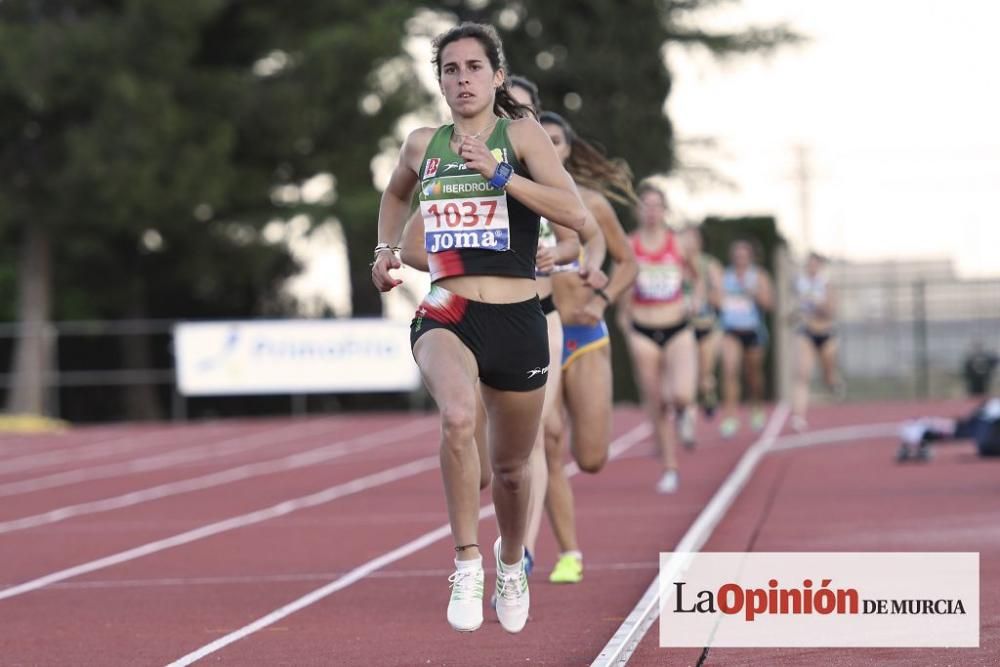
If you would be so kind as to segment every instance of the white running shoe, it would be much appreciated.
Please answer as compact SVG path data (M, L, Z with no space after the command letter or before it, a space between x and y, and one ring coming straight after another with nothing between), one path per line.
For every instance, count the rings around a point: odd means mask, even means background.
M667 470L659 481L656 488L657 492L661 494L671 494L677 491L679 484L679 476L676 470Z
M791 429L800 434L808 429L808 424L807 420L803 417L799 415L793 415L791 419Z
M524 569L524 563L523 556L519 565L514 568L500 563L500 547L501 541L499 537L494 544L494 552L497 570L496 598L497 598L496 610L499 621L504 630L511 633L519 633L524 627L529 617L530 598L527 579Z
M678 429L680 438L683 445L686 449L694 449L696 444L695 437L695 407L689 406L680 416Z
M480 559L478 566L458 569L449 577L452 593L447 612L447 618L450 625L456 630L464 632L470 632L478 629L483 623L483 608L484 570Z
M832 393L836 401L843 402L847 399L847 385L842 379L840 381L834 384L831 388Z

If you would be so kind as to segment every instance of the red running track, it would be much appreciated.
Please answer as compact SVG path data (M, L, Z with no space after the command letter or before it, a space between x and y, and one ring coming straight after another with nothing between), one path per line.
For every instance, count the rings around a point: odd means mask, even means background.
M452 632L444 619L452 554L446 534L380 568L355 569L447 524L436 458L437 436L433 415L342 416L296 421L242 421L180 426L79 428L59 436L0 436L0 485L68 471L86 472L114 464L118 473L6 496L0 502L0 658L2 665L164 665L188 655L337 580L345 586L208 654L202 662L242 665L588 664L599 654L656 574L658 553L674 547L751 443L751 433L723 443L707 424L695 452L682 452L681 489L669 498L652 492L658 472L638 411L618 409L614 437L637 442L598 475L573 478L587 576L581 585L556 587L545 580L556 551L549 532L543 529L532 587L532 618L523 634L506 635L488 610L485 626L471 635ZM895 439L885 436L768 453L704 546L704 550L969 550L982 552L982 648L954 650L667 650L656 647L655 624L629 661L636 665L855 664L997 664L1000 660L1000 607L995 593L1000 582L1000 466L973 458L970 446L943 447L929 465L901 467L894 464ZM926 413L951 414L965 404L901 404L818 408L810 420L814 430L887 422ZM79 514L28 528L3 530L11 521L77 506ZM481 523L480 543L491 544L497 533L491 517ZM124 471L122 464L167 455L144 470ZM127 496L137 501L117 509L100 509L102 504ZM205 457L169 456L194 447L204 449ZM172 490L168 496L150 498L152 488ZM183 489L200 478L202 488Z

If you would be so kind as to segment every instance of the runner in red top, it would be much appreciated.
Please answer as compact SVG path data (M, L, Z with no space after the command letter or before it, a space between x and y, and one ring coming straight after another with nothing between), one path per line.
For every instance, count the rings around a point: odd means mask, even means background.
M674 493L679 482L674 426L678 427L686 445L694 446L692 415L685 410L693 401L696 387L697 351L694 335L689 323L689 305L684 296L683 286L688 250L666 222L668 210L665 194L648 182L639 187L638 227L630 239L639 267L639 273L629 299L620 310L618 322L627 339L644 408L653 423L656 446L663 466L663 474L657 486L659 493Z

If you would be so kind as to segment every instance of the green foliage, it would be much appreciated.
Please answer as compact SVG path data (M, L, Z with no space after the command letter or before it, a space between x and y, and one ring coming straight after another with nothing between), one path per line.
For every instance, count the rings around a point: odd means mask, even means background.
M757 263L765 268L773 275L775 269L774 256L778 247L787 244L779 232L774 218L770 216L755 216L731 218L712 217L705 219L702 228L706 252L715 257L725 266L729 263L729 249L731 244L738 240L746 240L751 242L755 249Z
M304 213L314 219L341 215L349 226L367 225L373 237L378 203L371 184L370 158L380 139L390 134L402 111L423 101L407 79L391 89L377 87L372 72L400 55L405 21L413 10L404 3L374 3L357 0L297 0L294 4L257 0L0 0L0 174L0 236L9 252L0 253L0 296L6 296L0 316L16 320L16 245L27 226L43 227L52 243L53 302L52 319L205 318L293 314L296 305L280 296L279 287L297 268L286 247L267 242L260 232L268 222ZM272 196L279 188L291 189L322 171L333 174L340 197L318 202ZM359 99L374 90L382 103L377 113L359 113ZM107 368L117 364L103 353L90 367ZM370 313L380 308L375 290L361 291L370 301ZM37 272L27 278L43 284Z
M370 116L359 112L359 97L373 88L372 73L381 63L398 56L408 8L397 3L297 1L294 8L263 0L177 0L61 1L5 0L0 3L0 169L9 176L0 183L0 233L16 238L23 225L43 225L51 231L57 263L55 317L123 317L136 293L142 293L149 316L248 316L292 305L277 302L276 289L295 268L284 247L263 242L258 232L268 221L301 213L323 216L345 212L373 228L378 202L372 193L369 163L373 147L389 132L406 105L420 103L411 86L381 92L382 110ZM298 184L322 171L334 174L341 197L332 204L272 200L275 187ZM142 240L152 229L162 240L162 250L147 249Z

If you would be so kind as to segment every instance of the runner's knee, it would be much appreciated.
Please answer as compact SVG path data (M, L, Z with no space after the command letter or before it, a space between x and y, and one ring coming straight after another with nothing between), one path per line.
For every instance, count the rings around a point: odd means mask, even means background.
M473 441L475 435L476 419L476 405L471 402L467 404L456 404L444 406L441 411L442 434L445 445L454 448L466 449L469 443Z
M649 415L653 419L658 419L664 416L667 412L668 405L662 397L655 397L644 402L645 407Z
M499 484L508 491L516 492L527 488L528 474L528 470L527 459L520 462L507 461L494 463L493 468L494 483Z
M543 426L544 444L547 458L554 454L558 456L562 438L562 427L560 422L550 420L546 420Z
M595 474L601 471L606 464L608 460L607 454L596 453L592 454L588 453L581 453L576 459L577 465L583 473Z
M602 442L595 440L589 440L585 438L578 439L574 438L573 452L575 461L582 472L593 474L597 473L604 467L608 460L608 455L606 441Z
M563 451L560 440L557 439L552 441L551 446L548 440L546 442L545 454L546 464L551 475L554 470L560 470L563 463Z
M675 415L680 415L689 406L694 402L694 398L693 393L689 391L685 391L684 393L677 393L673 396L671 404Z

